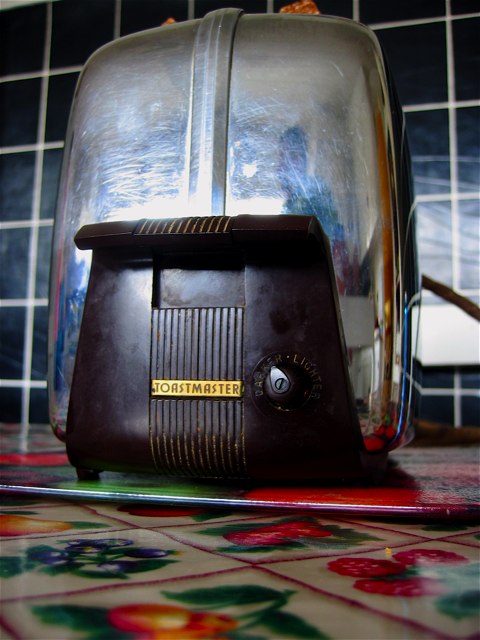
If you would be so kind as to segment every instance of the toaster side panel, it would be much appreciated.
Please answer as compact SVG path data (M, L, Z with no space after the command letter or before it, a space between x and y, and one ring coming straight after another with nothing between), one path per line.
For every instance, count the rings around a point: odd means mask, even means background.
M151 261L139 259L135 255L113 256L107 251L98 250L94 255L73 377L68 414L66 438L67 450L71 463L79 469L121 469L133 471L153 471L153 466L148 434L148 408L151 317L152 275Z

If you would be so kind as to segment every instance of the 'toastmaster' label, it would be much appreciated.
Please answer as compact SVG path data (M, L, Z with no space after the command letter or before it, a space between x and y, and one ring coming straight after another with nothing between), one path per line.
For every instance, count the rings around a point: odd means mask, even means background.
M233 398L239 398L243 396L243 382L238 380L231 381L219 380L161 380L153 379L152 384L151 393L153 397L200 397Z

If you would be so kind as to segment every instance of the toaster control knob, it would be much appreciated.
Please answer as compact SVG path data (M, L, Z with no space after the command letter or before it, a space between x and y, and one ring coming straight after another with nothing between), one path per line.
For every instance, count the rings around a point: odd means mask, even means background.
M276 408L284 410L290 410L298 408L308 399L311 389L311 381L302 368L288 363L271 367L264 381L264 390L265 394L269 400Z

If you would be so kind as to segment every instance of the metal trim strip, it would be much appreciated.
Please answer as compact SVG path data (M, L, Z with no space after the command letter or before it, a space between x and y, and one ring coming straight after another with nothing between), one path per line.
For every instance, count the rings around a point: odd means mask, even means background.
M238 9L222 9L208 14L201 22L195 39L191 133L189 191L189 200L198 215L225 215L226 179L226 150L228 123L230 77L233 42L236 26L243 12Z

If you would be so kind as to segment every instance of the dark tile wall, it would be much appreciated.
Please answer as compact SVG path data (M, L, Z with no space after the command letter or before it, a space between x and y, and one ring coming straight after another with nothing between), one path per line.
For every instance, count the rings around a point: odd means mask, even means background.
M224 6L240 7L249 12L276 11L289 0L61 0L0 11L0 421L47 423L46 352L49 257L57 187L69 107L81 66L95 49L114 38L158 25L171 16L180 21L203 16L207 11ZM480 0L316 0L321 12L363 21L374 29L389 59L405 112L412 153L414 181L418 200L418 240L421 271L452 286L478 302L479 268L480 30ZM458 425L480 425L480 373L478 368L425 368L422 372L422 417ZM427 294L426 303L436 300Z

